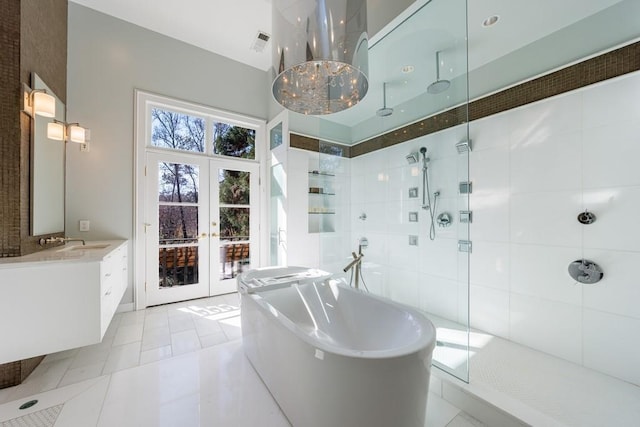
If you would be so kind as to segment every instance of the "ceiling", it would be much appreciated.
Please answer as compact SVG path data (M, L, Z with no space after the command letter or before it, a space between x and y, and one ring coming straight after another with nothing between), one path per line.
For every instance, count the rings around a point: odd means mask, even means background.
M382 106L382 83L387 81L387 106L397 107L386 128L391 128L411 121L412 117L403 117L400 112L406 103L408 109L416 94L424 95L426 87L435 80L435 52L441 49L441 78L453 81L464 76L464 85L455 85L443 95L429 98L432 110L455 104L458 95L467 94L466 71L468 66L470 81L475 71L479 77L472 85L482 94L529 76L502 76L505 69L518 69L518 63L503 63L501 68L491 66L510 56L517 58L516 53L568 28L575 27L619 3L637 6L637 0L538 0L534 2L521 0L418 0L405 0L410 6L378 33L370 37L370 89L364 100L354 108L325 117L335 123L352 127L358 125L369 128L376 116L375 111ZM71 0L77 3L262 70L268 70L271 65L270 43L261 53L251 49L259 30L271 34L271 0L180 0L133 1L129 0ZM545 66L540 72L553 68L554 63L544 64L545 58L557 56L558 65L570 62L571 52L556 52L571 47L549 44L546 50L536 52L537 60ZM618 22L606 22L606 30L594 35L588 25L583 28L584 35L577 37L576 54L582 57L595 51L584 50L583 43L590 37L606 37L604 33L615 32ZM491 15L500 15L497 24L489 28L482 27L482 22ZM403 65L412 65L415 71L409 75L400 72ZM382 8L370 7L368 14L383 14ZM465 34L468 29L468 61L466 56ZM367 136L363 134L352 137L350 142ZM487 84L497 75L501 75L495 83ZM368 0L368 5L375 5L375 0ZM468 20L463 19L468 8ZM415 114L424 116L425 110Z

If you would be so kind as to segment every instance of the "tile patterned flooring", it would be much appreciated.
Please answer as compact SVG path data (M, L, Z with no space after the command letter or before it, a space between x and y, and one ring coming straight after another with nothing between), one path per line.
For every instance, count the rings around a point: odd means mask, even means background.
M237 294L220 296L155 307L139 311L116 314L101 343L49 355L23 384L0 391L0 427L18 425L32 414L63 405L53 425L57 427L119 426L175 426L274 427L290 425L242 352L239 300ZM430 427L480 427L485 426L435 394L429 393L426 425ZM38 404L26 410L17 409L21 404L32 399L39 399Z

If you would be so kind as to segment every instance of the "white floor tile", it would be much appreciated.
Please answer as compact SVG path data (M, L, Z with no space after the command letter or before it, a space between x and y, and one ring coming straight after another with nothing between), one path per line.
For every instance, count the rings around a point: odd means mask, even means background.
M460 413L460 410L434 393L429 393L427 402L426 419L426 426L433 427L444 427Z
M193 320L191 315L185 316L184 314L177 316L169 316L169 326L171 333L174 333L188 330L195 329L195 324Z
M199 350L201 346L199 338L195 330L187 330L171 334L171 343L172 351L173 355L178 355Z
M144 327L145 331L149 329L169 327L169 323L167 311L165 310L163 311L158 311L151 314L147 314L144 321Z
M77 368L67 370L65 374L57 387L62 387L67 385L72 384L99 377L102 373L105 364L105 360L103 362Z
M131 343L120 346L112 347L103 370L103 374L106 374L125 369L138 365L141 351L141 341Z
M125 325L121 324L117 330L113 342L112 346L118 346L131 343L142 340L143 328L143 323L136 323L134 324Z
M221 344L228 341L225 333L221 330L210 335L200 336L200 339L202 348L205 348Z
M149 350L143 351L140 356L140 365L144 364L154 362L171 357L172 353L171 347L170 345L166 345L161 347L155 348Z
M142 338L142 351L150 350L171 344L171 335L168 326L163 328L145 329Z

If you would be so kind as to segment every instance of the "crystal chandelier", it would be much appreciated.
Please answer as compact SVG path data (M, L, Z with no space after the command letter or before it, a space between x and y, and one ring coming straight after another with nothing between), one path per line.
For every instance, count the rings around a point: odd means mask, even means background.
M341 111L356 105L366 95L368 88L368 48L366 10L366 0L274 0L273 13L273 49L274 69L277 73L272 88L273 96L283 107L302 114L319 115L329 114Z

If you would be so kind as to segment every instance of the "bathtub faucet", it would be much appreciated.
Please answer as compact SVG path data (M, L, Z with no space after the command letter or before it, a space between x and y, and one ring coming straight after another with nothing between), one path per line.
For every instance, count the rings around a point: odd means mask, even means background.
M351 269L353 269L355 273L355 288L358 289L360 280L360 274L362 259L364 255L360 246L359 250L359 254L352 252L353 259L343 270L345 273Z

